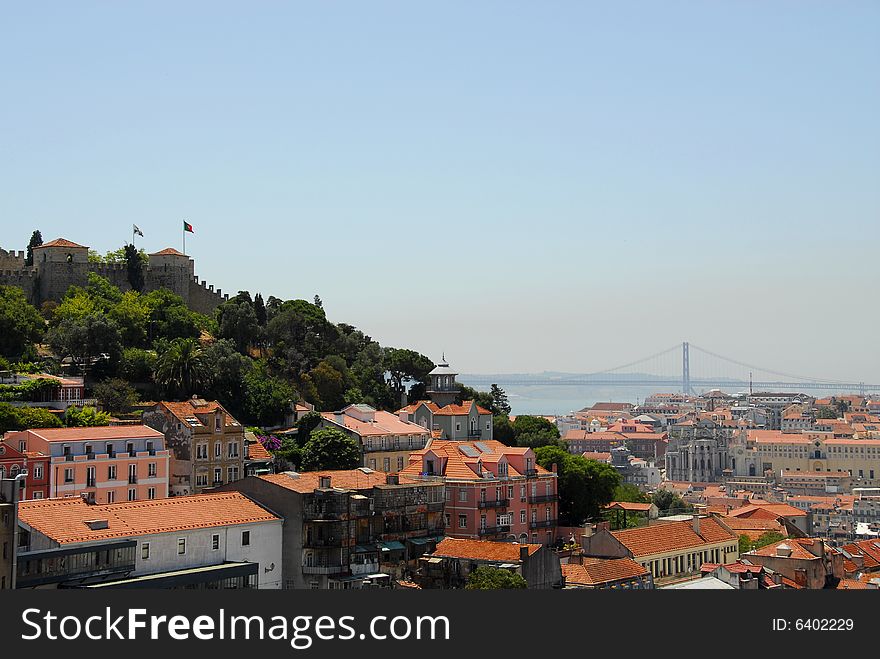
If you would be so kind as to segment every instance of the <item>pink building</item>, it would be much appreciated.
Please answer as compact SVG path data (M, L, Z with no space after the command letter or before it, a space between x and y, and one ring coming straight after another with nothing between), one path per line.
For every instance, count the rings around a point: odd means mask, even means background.
M533 449L525 447L509 447L495 440L469 442L431 439L425 449L411 453L408 466L399 473L415 477L444 479L446 486L445 524L447 537L552 544L557 536L558 500L557 475L537 465Z
M41 453L48 456L48 498L84 495L96 503L105 503L166 498L168 494L169 451L165 450L163 434L146 426L106 426L104 427L37 429L6 433L6 442L15 446L25 446L28 451Z

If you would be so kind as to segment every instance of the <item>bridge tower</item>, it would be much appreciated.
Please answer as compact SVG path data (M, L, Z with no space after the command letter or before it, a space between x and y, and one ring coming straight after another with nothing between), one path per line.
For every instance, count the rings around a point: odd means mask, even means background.
M686 394L686 395L691 393L691 389L689 365L689 343L685 341L682 344L682 393Z

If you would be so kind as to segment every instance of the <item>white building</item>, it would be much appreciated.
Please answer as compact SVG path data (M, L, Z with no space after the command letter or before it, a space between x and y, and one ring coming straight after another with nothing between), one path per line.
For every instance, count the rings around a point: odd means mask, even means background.
M148 577L162 578L163 587L174 587L183 576L192 583L193 571L200 568L217 567L206 572L212 582L228 579L221 568L228 566L231 574L245 574L248 587L277 590L282 584L282 519L236 491L165 499L108 504L90 504L80 497L28 501L20 503L19 520L25 536L22 559L34 562L32 573L63 572L49 584L83 585L94 581L97 570L92 570L86 578L74 579L70 571L76 567L74 560L46 563L40 562L81 550L80 555L101 554L112 545L126 551L127 559L113 571L106 570L100 576L103 582L129 582L133 579ZM119 541L128 541L124 548Z

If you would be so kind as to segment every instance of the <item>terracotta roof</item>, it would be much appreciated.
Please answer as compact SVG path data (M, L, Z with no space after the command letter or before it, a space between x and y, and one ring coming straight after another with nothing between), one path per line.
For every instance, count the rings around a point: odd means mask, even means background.
M416 477L423 473L423 461L428 454L432 454L438 458L435 468L439 475L456 480L484 480L478 472L478 463L482 462L484 467L497 464L503 455L508 461L508 476L515 477L523 475L515 463L524 463L523 457L532 450L527 447L508 447L496 440L466 441L431 439L426 448L410 453L409 464L399 473ZM536 464L533 467L538 475L550 475L549 471Z
M730 517L741 517L750 518L761 517L768 518L791 517L803 517L807 516L807 512L798 508L786 504L776 503L768 503L758 500L752 500L750 504L733 510L729 514Z
M419 406L424 405L431 411L435 413L441 408L430 400L419 400L404 407L396 411L396 414L405 411L409 414L414 413Z
M691 521L662 522L642 527L611 532L635 557L683 550L708 544L738 540L738 536L713 517L700 518L700 535L695 532Z
M49 247L76 248L88 248L63 238L58 238L56 239L38 246L35 246L34 249L37 249Z
M152 428L142 425L109 426L33 429L26 431L49 442L74 441L116 440L142 438L164 438L163 434Z
M157 256L162 255L183 256L187 256L179 251L173 248L169 247L157 252L150 254L150 256L156 255Z
M493 561L516 563L520 562L520 546L527 546L529 557L543 546L538 544L519 545L519 543L486 541L451 538L446 537L437 546L433 556L438 557L444 557L461 558L474 560Z
M803 538L790 538L746 553L746 557L750 554L765 556L778 556L778 548L784 545L791 549L790 558L794 559L809 560L817 560L820 558L808 550L804 545L811 545L817 542L823 542L819 539ZM828 547L826 553L835 551Z
M584 558L584 564L563 564L561 568L567 584L590 585L599 585L611 582L635 579L649 574L648 570L630 558L610 559Z
M19 519L32 528L60 544L77 543L211 527L254 523L280 519L238 492L207 494L142 501L89 505L79 497L22 501L19 506ZM107 528L92 530L87 523L96 520L107 520Z
M189 399L183 402L167 401L162 401L158 403L158 407L167 409L176 419L188 427L195 428L200 428L206 425L199 420L199 415L213 414L217 410L224 412L226 416L226 426L240 427L240 424L223 407L218 401L205 401L201 399ZM192 419L196 419L198 423L192 421Z
M465 401L460 405L456 404L450 404L445 406L434 412L435 415L444 416L462 416L469 415L473 407L476 407L478 414L485 415L491 415L491 412L477 405L471 400Z
M343 426L361 437L379 436L410 435L423 435L429 433L426 428L411 422L401 420L397 415L384 411L374 411L374 421L364 421L347 414L342 415L341 424L334 412L324 412L320 414L327 421L339 426Z
M841 579L837 585L837 589L846 590L864 590L868 589L868 584L864 582L859 580L847 579Z
M258 441L256 442L247 443L247 458L251 460L267 461L273 459L273 455Z
M352 469L354 470L322 471L305 472L301 473L291 472L261 475L260 478L283 488L304 494L310 493L319 488L321 476L330 476L330 487L348 490L362 490L386 483L386 473L364 468Z

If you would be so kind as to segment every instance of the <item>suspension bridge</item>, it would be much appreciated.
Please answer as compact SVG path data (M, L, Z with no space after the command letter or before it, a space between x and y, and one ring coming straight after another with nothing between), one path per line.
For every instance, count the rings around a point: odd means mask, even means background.
M812 377L782 372L732 359L687 342L683 342L649 356L606 370L583 374L462 374L459 379L474 387L496 384L500 386L603 386L626 387L657 387L657 391L674 390L689 394L697 394L716 388L728 391L779 392L828 392L869 394L880 393L880 384Z

